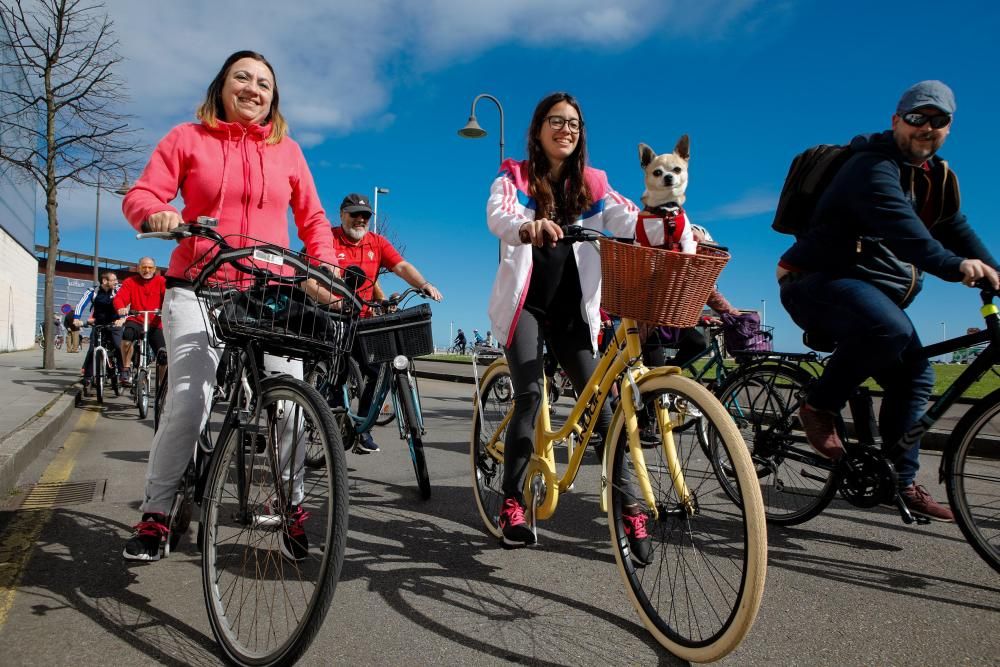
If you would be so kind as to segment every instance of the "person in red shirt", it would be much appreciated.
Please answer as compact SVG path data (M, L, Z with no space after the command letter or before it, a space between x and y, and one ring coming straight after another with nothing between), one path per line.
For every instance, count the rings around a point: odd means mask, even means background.
M341 226L333 228L333 244L338 266L342 268L357 266L363 271L366 279L357 292L360 298L372 300L379 269L385 269L397 275L410 285L419 289L436 301L441 301L443 296L413 265L406 261L386 238L368 230L373 213L366 196L354 192L345 197L340 206ZM359 400L359 414L366 414L370 408L374 395L379 366L370 366L365 362L356 338L352 354L357 361L365 378L365 387ZM362 454L380 451L369 432L365 432L359 439L353 450L357 453Z
M161 309L166 289L165 277L158 275L155 261L150 257L142 257L138 265L139 276L131 276L122 283L114 299L114 306L120 315L127 315L131 311L148 311ZM133 343L143 337L144 321L141 315L129 316L122 331L122 351L123 367L121 377L122 382L126 384L130 381L130 373ZM161 319L159 315L149 315L147 341L153 350L161 370L166 363L165 348Z

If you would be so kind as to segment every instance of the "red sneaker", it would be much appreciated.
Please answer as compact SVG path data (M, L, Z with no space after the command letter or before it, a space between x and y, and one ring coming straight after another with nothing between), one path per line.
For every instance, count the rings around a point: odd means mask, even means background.
M624 533L627 536L632 560L641 567L648 565L652 559L652 548L651 539L647 531L647 525L649 517L644 511L631 514L626 511L622 516Z
M526 546L532 544L536 541L535 535L525 518L525 507L516 499L508 496L504 501L499 517L498 523L503 533L503 543L509 546Z
M839 460L844 454L844 449L836 428L836 415L822 410L817 410L808 404L803 404L798 413L801 424L810 445L822 456L835 462Z

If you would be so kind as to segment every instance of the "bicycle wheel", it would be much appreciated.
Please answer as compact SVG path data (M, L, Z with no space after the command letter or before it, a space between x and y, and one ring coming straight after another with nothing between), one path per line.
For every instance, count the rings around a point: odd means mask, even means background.
M489 367L480 381L482 409L481 415L474 395L472 434L470 446L472 478L476 504L487 531L497 539L503 538L498 523L498 519L504 497L502 486L504 474L503 444L513 396L509 367L505 361L498 361Z
M239 429L225 430L215 450L203 503L204 547L202 554L203 585L212 631L227 659L239 664L270 665L294 663L308 647L325 619L343 563L347 535L348 493L345 455L331 414L321 396L308 384L283 375L263 380L257 417ZM325 455L324 465L314 469L303 466L305 440L310 437L322 438ZM247 446L248 441L262 446Z
M157 384L154 403L154 433L158 430L160 419L168 399L167 381L168 377L168 368L164 367L162 373L157 371Z
M98 348L95 352L94 365L95 363L95 375L93 379L94 383L96 399L102 405L104 401L105 381L105 377L107 366L105 350Z
M136 379L136 402L138 409L140 419L145 419L148 413L149 401L149 387L148 372L146 368L141 368L138 372Z
M950 505L955 514L956 521L966 538L976 551L991 567L1000 573L1000 445L1000 390L994 390L965 414L951 435L945 458L945 479Z
M730 418L714 396L695 381L673 374L655 374L641 379L638 385L643 409L651 409L656 417L655 432L662 445L630 452L621 407L617 411L610 437L608 464L611 483L608 518L616 562L631 599L645 626L664 647L683 659L699 662L715 661L731 652L747 634L759 608L765 581L767 553L766 528L760 494L748 451ZM734 470L730 482L740 495L740 503L732 502L699 442L694 428L679 432L671 430L669 425L686 421L689 408L694 407L707 419L709 432L715 432L717 446L725 449ZM636 564L625 528L624 514L633 514L637 507L646 513L651 552L648 564ZM643 465L650 484L658 516L652 517L646 500L640 497L637 470Z
M109 360L105 366L112 389L116 397L121 396L121 388L118 371L113 362Z
M402 432L406 433L411 457L421 497L425 500L429 499L431 495L431 489L421 432L421 421L419 409L419 398L406 372L399 372L396 377L397 402L401 409L399 426Z
M765 514L768 521L777 525L795 525L805 522L820 513L833 500L839 482L834 465L816 453L808 443L797 416L804 394L804 388L813 376L803 370L776 364L749 367L730 377L725 385L718 390L719 399L736 424L750 450L763 498ZM731 482L731 467L725 456L725 450L716 446L709 432L709 450L725 491L737 502L738 496Z

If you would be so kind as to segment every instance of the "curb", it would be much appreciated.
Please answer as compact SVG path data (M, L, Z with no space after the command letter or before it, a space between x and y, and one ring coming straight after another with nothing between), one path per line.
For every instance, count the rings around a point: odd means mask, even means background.
M54 438L74 413L76 398L79 388L75 383L54 398L33 416L12 432L0 439L0 493L5 495L16 486L19 476L37 457Z
M452 374L419 370L415 369L414 371L414 375L419 378L469 384L474 384L474 378L471 376L461 376Z

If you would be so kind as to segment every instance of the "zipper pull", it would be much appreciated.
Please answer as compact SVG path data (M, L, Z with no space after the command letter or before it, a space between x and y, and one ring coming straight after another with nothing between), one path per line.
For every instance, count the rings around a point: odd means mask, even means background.
M860 238L859 237L856 241L856 252L857 254L861 254L862 250L862 242Z

